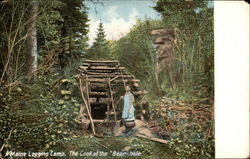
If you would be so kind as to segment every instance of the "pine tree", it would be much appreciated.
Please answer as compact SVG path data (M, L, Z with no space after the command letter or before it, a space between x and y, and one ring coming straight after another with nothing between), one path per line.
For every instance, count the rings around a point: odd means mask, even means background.
M95 44L100 45L103 43L105 43L106 39L105 38L105 33L103 25L104 24L100 22L99 25L97 36L95 39L96 40Z
M94 42L92 47L90 49L91 55L93 55L93 57L91 58L98 59L107 59L109 55L109 46L108 46L109 44L107 40L106 39L105 31L104 30L103 23L101 22L100 21L97 33L97 37L95 38L95 42Z
M62 67L66 66L73 60L78 59L83 55L84 55L86 47L87 47L87 37L88 29L87 21L88 23L87 9L85 5L82 0L76 0L72 1L66 0L57 0L62 3L62 7L58 8L60 14L63 20L61 25L62 25L60 29L62 39L60 43L61 43L61 50L62 50L59 55L59 60Z

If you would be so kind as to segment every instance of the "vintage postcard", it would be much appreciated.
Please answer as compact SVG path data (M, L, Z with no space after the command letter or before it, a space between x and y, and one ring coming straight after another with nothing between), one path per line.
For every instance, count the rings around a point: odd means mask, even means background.
M0 0L0 158L129 158L168 159L198 159L215 158L214 84L214 2L209 0L54 0L50 1L38 0Z

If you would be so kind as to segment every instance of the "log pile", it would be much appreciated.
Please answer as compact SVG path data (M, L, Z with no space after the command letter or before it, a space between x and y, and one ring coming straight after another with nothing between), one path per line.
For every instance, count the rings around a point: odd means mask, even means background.
M137 99L142 99L146 92L141 90L140 90L139 86L140 80L137 79L132 75L125 70L125 68L120 66L119 61L100 61L86 60L82 65L78 67L79 73L75 76L79 79L80 87L82 91L82 96L84 103L82 106L80 114L84 114L84 110L90 110L85 112L86 118L90 119L93 127L95 121L99 121L101 120L104 122L110 120L112 115L115 122L117 119L117 114L119 114L116 109L116 106L119 100L114 99L114 94L119 93L118 86L122 86L123 87L128 84L133 86L133 93Z

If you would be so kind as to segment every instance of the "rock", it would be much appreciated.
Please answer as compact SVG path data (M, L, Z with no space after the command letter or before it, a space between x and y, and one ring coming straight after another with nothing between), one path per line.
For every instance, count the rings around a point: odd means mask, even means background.
M65 90L61 90L61 95L71 95L71 91Z
M71 97L67 95L65 97L64 95L64 100L69 100Z
M58 101L59 106L60 105L63 105L65 101L61 99L61 100Z
M132 147L131 146L127 146L122 150L125 151L129 151Z
M17 86L16 91L20 93L22 92L22 89L19 87L18 88Z
M68 82L72 82L72 80L68 79L62 79L61 82L64 83Z

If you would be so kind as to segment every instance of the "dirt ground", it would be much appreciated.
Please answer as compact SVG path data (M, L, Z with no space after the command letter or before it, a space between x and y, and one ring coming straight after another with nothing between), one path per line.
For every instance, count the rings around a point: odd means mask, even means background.
M164 143L156 142L151 140L136 136L137 135L142 135L153 138L158 137L147 127L145 122L136 119L136 125L133 130L133 133L129 135L124 133L125 128L124 126L120 127L118 120L116 124L113 129L113 135L105 135L101 138L95 137L91 135L82 135L82 133L68 142L63 149L67 152L73 151L78 152L78 157L66 157L69 158L81 158L92 159L92 158L96 159L103 158L107 159L112 158L129 159L133 158L154 159L174 159L176 155L169 147L168 144ZM89 153L95 154L99 154L96 156L89 156L88 157ZM61 146L58 150L62 149ZM101 156L104 154L106 156Z

